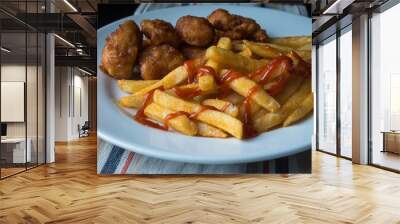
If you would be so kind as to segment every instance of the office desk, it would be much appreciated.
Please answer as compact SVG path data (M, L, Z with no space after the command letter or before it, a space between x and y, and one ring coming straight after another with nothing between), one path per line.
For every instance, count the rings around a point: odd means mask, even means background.
M2 149L1 155L3 159L6 159L6 162L11 163L21 163L30 162L31 160L31 145L32 143L30 138L27 138L26 142L27 144L26 151L26 155L25 152L25 138L4 138L6 139L1 139L1 145ZM7 158L4 157L9 157ZM24 160L27 159L26 161Z
M400 154L400 132L398 131L383 131L381 132L383 135L383 148L382 152L390 152L398 154Z

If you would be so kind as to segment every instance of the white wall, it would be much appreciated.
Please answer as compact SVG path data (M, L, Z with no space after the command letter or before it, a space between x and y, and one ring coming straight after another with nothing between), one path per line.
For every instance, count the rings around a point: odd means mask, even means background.
M25 132L28 139L32 153L33 162L36 162L37 154L37 149L39 154L38 158L40 163L44 162L44 131L44 95L43 82L44 74L42 74L42 69L39 65L37 72L37 67L28 65L26 68L24 64L3 64L1 67L1 81L17 81L26 83L26 108L22 108L22 110L26 110L27 120L23 122L7 122L7 137L12 138L25 138ZM1 108L1 110L7 110L11 108ZM25 80L26 76L28 80Z
M55 85L56 86L55 91L55 141L68 141L79 138L78 125L83 125L88 119L88 78L81 72L75 68L67 67L56 67L55 75L56 80Z

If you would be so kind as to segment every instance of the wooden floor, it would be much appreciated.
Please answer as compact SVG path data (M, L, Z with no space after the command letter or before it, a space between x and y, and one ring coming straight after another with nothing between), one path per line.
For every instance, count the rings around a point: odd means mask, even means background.
M58 144L56 152L57 163L40 167L0 181L0 223L185 223L386 223L400 223L400 175L368 166L353 165L348 161L318 152L313 152L313 175L303 175L201 176L96 176L96 138L86 138L85 140L64 144Z

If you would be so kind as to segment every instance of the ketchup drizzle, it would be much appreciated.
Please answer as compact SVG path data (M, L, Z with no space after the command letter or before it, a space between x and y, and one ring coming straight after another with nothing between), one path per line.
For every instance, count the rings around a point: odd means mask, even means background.
M206 110L214 110L214 108L210 106L205 105L201 105L201 107L199 111L192 113L189 115L189 118L194 118L198 116L198 115Z
M289 57L285 56L281 56L273 60L262 69L258 70L253 74L250 75L253 76L260 76L260 81L258 82L260 85L264 85L269 81L276 77L273 76L281 75L281 73L279 74L273 74L276 73L276 69L280 69L280 66L284 66L282 72L282 73L286 72L290 70L292 66L292 61Z
M196 88L186 88L174 87L173 90L175 94L181 98L187 99L191 99L201 94L203 92L200 89Z
M226 97L230 89L229 84L234 80L244 76L243 74L235 71L230 70L223 74L219 81L221 85L220 86L221 92L218 97L218 98L222 98Z
M169 114L163 119L164 125L164 126L168 131L169 125L168 127L168 122L172 119L173 119L182 115L187 115L185 116L189 115L185 112L181 111L176 111L178 112L174 112Z
M188 60L184 62L184 66L188 74L188 83L193 83L195 80L196 70L194 66L194 62L192 60Z
M251 88L248 92L246 97L242 104L244 108L244 112L243 117L244 121L243 132L243 138L246 139L250 138L255 137L259 134L253 127L253 125L250 117L251 113L251 106L250 102L252 97L257 91L261 89L261 86L259 85L255 85L255 86Z
M168 128L157 123L152 121L146 117L144 111L145 109L152 101L153 96L156 89L155 89L151 91L146 95L145 100L143 104L137 112L133 118L138 122L144 125L148 126L162 130L168 130Z

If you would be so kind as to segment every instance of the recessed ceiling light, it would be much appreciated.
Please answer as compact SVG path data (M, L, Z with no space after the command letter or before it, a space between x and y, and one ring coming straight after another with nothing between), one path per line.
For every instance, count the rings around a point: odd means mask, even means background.
M3 51L7 53L10 53L12 51L4 47L1 47L1 49L0 47L1 51Z
M84 73L89 75L92 76L93 74L85 70L78 67L78 71L79 70Z
M76 46L70 42L60 36L56 34L53 35L71 47L75 48Z
M67 4L73 11L78 12L78 10L67 0L63 0L65 4Z

